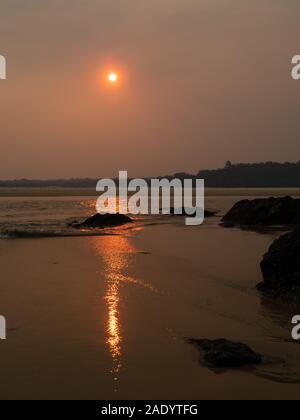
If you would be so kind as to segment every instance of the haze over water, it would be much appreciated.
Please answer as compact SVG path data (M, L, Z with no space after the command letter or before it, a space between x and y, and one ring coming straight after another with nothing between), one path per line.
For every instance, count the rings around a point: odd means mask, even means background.
M181 171L196 173L200 169L222 167L229 158L232 162L290 161L299 156L298 121L299 84L291 78L291 59L299 50L299 29L300 3L293 0L227 0L162 0L140 1L58 0L42 3L37 0L1 0L0 29L1 53L6 56L8 64L8 79L1 84L1 154L0 179L31 178L116 177L119 170L126 169L132 177L154 176ZM102 82L110 70L119 72L121 83L115 87Z

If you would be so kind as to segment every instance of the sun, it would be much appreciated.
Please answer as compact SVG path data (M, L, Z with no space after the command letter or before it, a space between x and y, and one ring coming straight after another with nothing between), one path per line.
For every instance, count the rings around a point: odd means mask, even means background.
M108 81L111 83L116 83L119 79L119 78L118 74L114 72L110 72L107 77Z

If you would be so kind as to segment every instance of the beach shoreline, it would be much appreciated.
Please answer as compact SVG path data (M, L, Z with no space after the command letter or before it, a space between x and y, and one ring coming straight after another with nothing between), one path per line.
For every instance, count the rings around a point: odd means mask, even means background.
M186 227L181 218L167 216L152 223L141 223L129 229L116 228L112 235L66 238L0 239L0 262L2 269L2 292L0 298L0 312L6 316L8 324L8 338L0 348L0 362L3 379L0 386L0 395L6 399L65 399L284 399L297 398L300 378L300 367L297 344L290 339L290 312L278 303L262 298L255 285L262 280L259 263L266 250L279 233L271 232L264 234L236 229L225 229L219 225L221 215L236 201L236 197L208 197L207 206L220 210L219 217L206 220L202 226ZM197 350L186 341L191 338L224 338L244 342L256 351L278 361L252 370L230 370L217 374L200 364ZM7 208L27 209L29 217L33 217L32 209L46 208L63 204L51 198L41 202L36 197L30 201L11 198L6 200ZM85 212L90 211L91 201L78 198L76 202ZM67 212L74 211L73 203L65 200Z
M34 197L38 198L49 197L97 197L98 195L96 189L88 188L56 188L50 187L48 188L0 188L0 197L6 198L13 197L19 198L28 197ZM271 196L278 197L288 195L298 197L300 196L300 188L205 188L205 195L211 197L264 197Z

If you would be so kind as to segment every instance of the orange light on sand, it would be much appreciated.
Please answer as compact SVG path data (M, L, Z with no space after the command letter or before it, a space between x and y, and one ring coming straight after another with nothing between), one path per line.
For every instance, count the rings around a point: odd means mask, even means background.
M107 76L109 82L112 83L116 83L119 79L119 77L117 73L113 72L112 72L108 74L108 78Z

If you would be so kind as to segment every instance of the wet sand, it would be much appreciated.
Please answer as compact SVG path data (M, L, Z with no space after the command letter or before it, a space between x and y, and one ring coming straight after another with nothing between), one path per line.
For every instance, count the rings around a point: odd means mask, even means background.
M279 399L299 398L300 367L299 344L290 341L290 310L270 301L262 300L254 285L261 280L259 261L276 234L263 235L234 229L227 230L218 226L218 220L214 219L194 228L184 226L181 220L163 225L152 225L130 231L126 235L83 238L61 238L6 240L0 241L1 286L0 313L6 316L8 324L8 340L0 342L0 362L1 370L0 399L46 399L249 399L258 398ZM243 341L257 351L272 357L276 361L253 370L232 370L217 374L200 365L197 351L184 340L191 338L224 338Z

